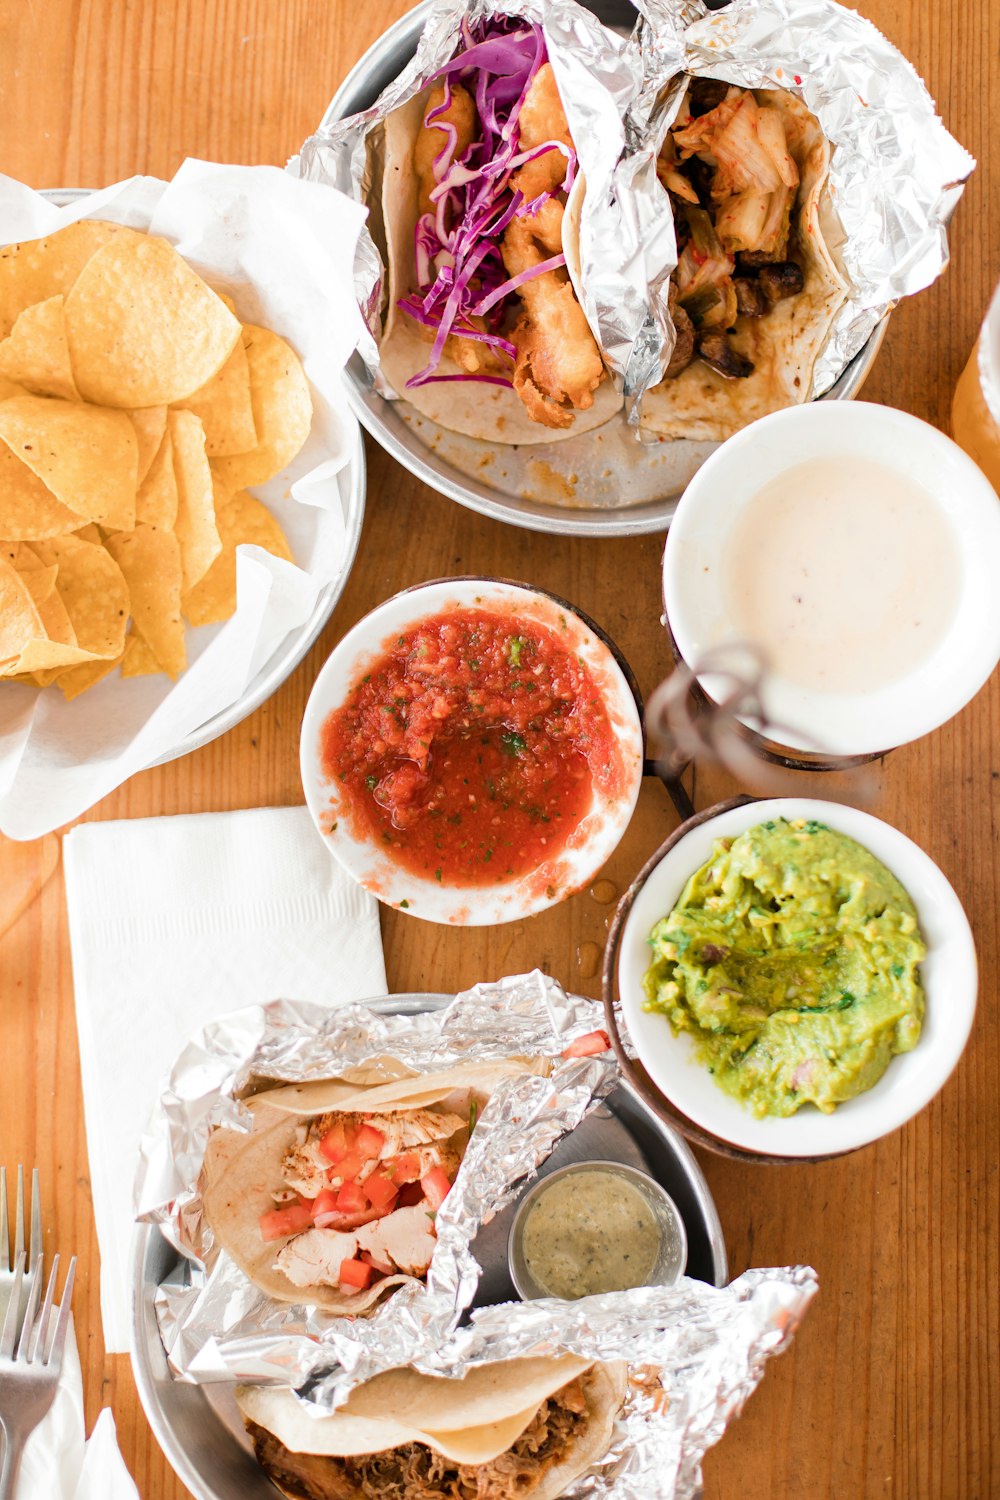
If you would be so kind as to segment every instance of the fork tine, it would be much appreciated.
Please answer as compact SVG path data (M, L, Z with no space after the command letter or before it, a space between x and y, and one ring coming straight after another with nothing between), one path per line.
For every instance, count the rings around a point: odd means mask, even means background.
M28 1267L32 1269L43 1254L43 1246L41 1216L41 1199L39 1185L39 1174L37 1167L32 1171L30 1233L28 1251Z
M16 1211L14 1245L14 1261L23 1254L25 1249L24 1240L24 1181L23 1166L19 1164L17 1171Z
M35 1326L28 1352L28 1362L34 1362L36 1355L40 1358L44 1356L46 1334L57 1281L60 1257L57 1252L53 1258L53 1262L40 1315Z
M23 1250L18 1257L9 1301L7 1307L0 1339L0 1359L10 1359L13 1353L14 1345L20 1322L20 1298L24 1275L25 1261Z
M5 1166L0 1168L0 1272L10 1272L12 1268L10 1260L9 1226L7 1200L7 1175Z
M71 1302L77 1261L75 1255L70 1262L61 1300L55 1329L45 1359L45 1364L54 1364L57 1370L61 1363L71 1315Z
M34 1350L35 1341L32 1337L41 1289L41 1277L36 1274L31 1279L31 1287L24 1316L21 1327L15 1359L27 1363Z

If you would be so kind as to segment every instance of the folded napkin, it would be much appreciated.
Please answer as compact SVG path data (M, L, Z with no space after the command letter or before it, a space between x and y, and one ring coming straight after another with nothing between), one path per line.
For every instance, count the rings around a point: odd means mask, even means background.
M139 1139L175 1054L198 1027L236 1008L279 998L335 1005L385 993L385 975L376 901L344 874L326 849L305 808L296 807L87 824L70 831L64 842L64 861L92 1193L101 1257L101 1303L108 1352L128 1350L128 1255L133 1221L132 1194Z
M59 1383L52 1406L26 1443L13 1500L139 1500L138 1493L119 1452L113 1415L109 1407L101 1411L90 1440L85 1442L82 1382L74 1328L70 1326Z

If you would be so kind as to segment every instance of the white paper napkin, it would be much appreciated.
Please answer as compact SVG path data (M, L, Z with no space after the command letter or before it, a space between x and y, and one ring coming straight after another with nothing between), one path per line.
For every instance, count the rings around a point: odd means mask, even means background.
M137 1490L125 1466L118 1447L114 1418L109 1407L101 1411L90 1440L85 1443L85 1434L81 1372L74 1327L70 1325L61 1374L52 1406L26 1443L13 1500L139 1500Z
M357 423L348 409L340 372L363 329L353 289L354 246L366 211L334 188L295 179L278 168L229 166L188 159L169 183L138 176L60 208L23 184L0 175L0 243L47 235L82 217L106 219L165 236L212 285L232 295L242 320L262 324L287 338L302 358L314 400L312 431L302 451L283 472L253 491L274 513L288 536L295 566L254 547L239 548L237 556L237 611L228 622L186 630L189 669L173 684L163 674L124 680L116 673L68 704L60 692L5 682L0 709L0 832L16 839L33 839L74 819L123 781L173 749L210 718L238 700L283 640L310 620L322 596L339 579L345 563L352 462L357 454Z
M317 833L306 808L296 807L87 824L71 831L64 841L64 861L92 1193L101 1255L101 1296L106 1346L111 1353L128 1350L128 1254L133 1220L132 1193L139 1141L159 1089L179 1049L199 1026L237 1008L278 998L336 1005L385 993L385 974L376 901L340 870Z

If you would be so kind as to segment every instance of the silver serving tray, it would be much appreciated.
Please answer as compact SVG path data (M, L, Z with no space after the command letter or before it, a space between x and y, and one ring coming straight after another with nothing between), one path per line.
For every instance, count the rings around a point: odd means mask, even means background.
M638 444L622 413L594 432L554 443L513 446L466 438L422 417L406 400L388 400L377 393L362 359L356 353L344 372L352 410L381 446L420 480L464 506L492 518L535 531L564 535L623 536L666 531L684 488L717 444L682 440ZM358 62L337 91L321 122L321 128L370 107L413 56L431 4L426 0L390 27ZM886 334L885 318L822 400L846 400L857 396ZM589 0L588 6L609 29L628 35L637 15L629 0Z
M229 731L251 714L275 692L302 661L326 624L345 588L356 557L363 523L366 492L366 464L362 434L357 431L349 462L337 477L344 508L346 539L343 567L338 578L320 593L311 616L299 627L288 634L261 668L239 699L206 721L163 756L151 762L149 766L165 764L200 748ZM90 189L46 189L43 195L58 206L64 206L90 195Z
M170 1375L160 1338L154 1308L154 1291L181 1258L154 1226L139 1225L133 1238L130 1276L132 1292L131 1362L142 1404L156 1439L177 1475L198 1500L272 1500L276 1492L255 1461L228 1383L199 1387L175 1381ZM572 1160L601 1159L621 1160L649 1171L667 1189L683 1216L688 1236L687 1275L721 1286L728 1280L728 1264L720 1222L711 1194L695 1158L679 1135L667 1126L629 1088L622 1086L558 1146L541 1170L542 1174ZM514 1298L506 1262L507 1229L516 1209L516 1201L478 1234L473 1248L484 1269L474 1306ZM412 1014L444 1008L452 997L438 994L404 994L366 1002L380 1014Z

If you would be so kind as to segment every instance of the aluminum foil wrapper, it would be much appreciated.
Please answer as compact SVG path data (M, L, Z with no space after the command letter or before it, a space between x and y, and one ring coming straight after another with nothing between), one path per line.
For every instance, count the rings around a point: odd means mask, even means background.
M359 1003L332 1012L312 1005L280 1001L239 1011L202 1029L181 1053L142 1142L136 1188L137 1217L156 1224L189 1263L157 1293L157 1311L165 1349L174 1375L194 1383L236 1379L301 1384L317 1364L334 1365L351 1386L383 1370L418 1360L444 1345L475 1296L480 1270L469 1248L479 1227L505 1206L556 1145L620 1080L611 1052L566 1061L559 1055L571 1039L601 1027L604 1013L600 1003L567 994L555 982L538 972L479 986L456 997L445 1009L415 1015L381 1014ZM251 1117L239 1099L260 1080L288 1083L335 1076L379 1056L395 1057L419 1072L515 1056L552 1056L555 1064L549 1076L524 1075L501 1082L477 1122L456 1181L436 1218L437 1247L426 1282L402 1285L365 1318L340 1317L309 1304L278 1303L261 1292L215 1242L202 1210L200 1175L209 1133L217 1126L248 1130Z
M673 246L672 219L662 194L654 195L655 161L625 158L625 120L639 93L641 74L637 47L604 27L591 11L571 0L433 0L413 59L370 109L320 129L307 140L288 168L296 174L334 185L360 202L370 204L381 179L382 126L387 114L425 88L436 71L453 57L462 17L474 23L498 16L512 16L541 24L587 187L581 218L582 295L585 311L610 367L625 378L626 389L646 387L663 338L658 314L650 314L649 282ZM360 349L381 395L396 396L379 375L377 343L385 294L385 268L372 234L362 230L355 268L356 291L371 337Z
M568 1350L594 1360L628 1362L627 1394L606 1455L564 1492L567 1500L694 1500L701 1492L701 1460L759 1383L768 1357L785 1350L817 1288L816 1274L808 1267L749 1271L721 1290L686 1279L673 1289L647 1288L565 1302L550 1299L476 1309L469 1323L419 1366L427 1373L460 1376L473 1366L501 1359L554 1354ZM350 1383L339 1370L317 1371L297 1394L317 1416L329 1412L346 1396Z
M709 12L700 0L634 0L643 17L638 35L645 77L630 129L657 150L681 100L676 79L680 51L682 71L752 88L784 88L797 95L816 116L833 148L829 180L832 205L843 229L843 242L829 246L841 260L852 289L814 370L813 397L827 391L899 299L924 289L940 275L949 262L946 227L975 161L947 132L923 83L910 64L868 20L830 0L734 0L722 11ZM661 350L662 371L673 347L672 334Z

